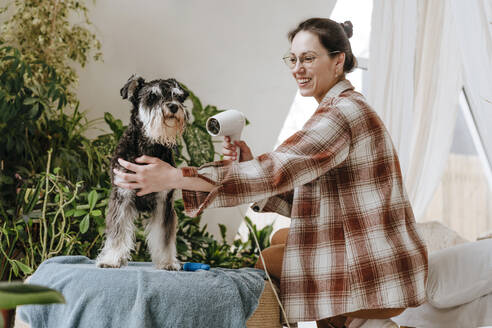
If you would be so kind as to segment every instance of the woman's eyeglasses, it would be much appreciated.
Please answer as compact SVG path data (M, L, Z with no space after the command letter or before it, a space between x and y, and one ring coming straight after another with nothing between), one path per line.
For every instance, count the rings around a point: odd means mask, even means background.
M305 54L298 57L291 53L287 54L283 57L282 58L285 63L290 69L294 69L296 66L298 61L302 67L308 68L313 64L317 57L319 57L318 55L310 53L311 54ZM326 54L327 55L338 53L340 53L340 51L333 51Z

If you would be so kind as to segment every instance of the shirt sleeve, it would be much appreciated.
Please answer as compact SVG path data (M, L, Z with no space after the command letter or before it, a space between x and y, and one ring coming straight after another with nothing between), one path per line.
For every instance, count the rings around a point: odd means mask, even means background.
M288 199L286 196L297 187L309 183L344 161L349 153L351 138L350 127L345 117L335 105L329 106L320 106L300 131L297 132L285 141L273 152L263 154L248 162L236 163L229 161L220 161L207 163L200 167L185 167L181 169L184 177L199 177L214 185L214 189L209 192L201 192L182 190L186 214L193 216L199 215L206 207L230 207L246 203L263 201L257 204L259 211L274 211L275 202L283 202L283 207ZM274 199L267 199L281 194L283 195ZM290 207L285 210L290 212Z
M252 210L256 212L274 212L287 217L291 217L294 190L290 190L290 191L273 196L257 202L251 205Z

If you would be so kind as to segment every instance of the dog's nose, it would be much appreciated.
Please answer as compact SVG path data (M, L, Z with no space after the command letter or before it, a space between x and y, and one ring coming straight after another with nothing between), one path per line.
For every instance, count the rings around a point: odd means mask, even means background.
M178 110L179 109L178 105L174 104L168 104L167 106L171 112L171 113L175 114Z

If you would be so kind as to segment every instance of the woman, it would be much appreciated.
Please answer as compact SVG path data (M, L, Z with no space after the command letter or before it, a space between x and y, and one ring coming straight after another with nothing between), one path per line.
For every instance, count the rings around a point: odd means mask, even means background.
M256 201L252 209L262 212L273 211L292 218L287 237L275 236L272 247L264 251L269 270L281 283L282 300L290 322L317 320L318 327L343 327L347 318L389 318L402 312L405 308L419 305L424 302L427 273L427 254L423 243L417 232L414 217L404 188L398 159L390 138L380 119L368 105L362 95L354 91L345 74L353 69L355 62L348 39L353 34L350 22L339 24L329 19L313 18L303 22L288 35L291 43L290 52L284 59L289 66L303 96L313 96L319 103L318 109L303 127L272 152L254 158L244 141L231 146L227 138L224 153L230 159L235 159L236 145L241 148L240 164L227 161L208 163L199 168L189 167L175 169L157 159L144 156L137 160L141 165L120 161L121 165L136 174L117 173L122 179L118 186L140 190L137 195L174 188L183 190L185 209L192 215L197 215L206 207L228 207Z

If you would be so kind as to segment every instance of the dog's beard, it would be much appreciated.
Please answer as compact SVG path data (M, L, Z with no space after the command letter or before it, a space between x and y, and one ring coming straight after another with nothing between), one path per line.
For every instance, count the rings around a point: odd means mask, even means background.
M155 108L150 110L140 107L138 117L143 124L144 134L152 141L167 146L172 146L176 144L177 137L182 134L185 126L184 122L185 120L183 111L179 111L176 115L166 116L161 108Z

